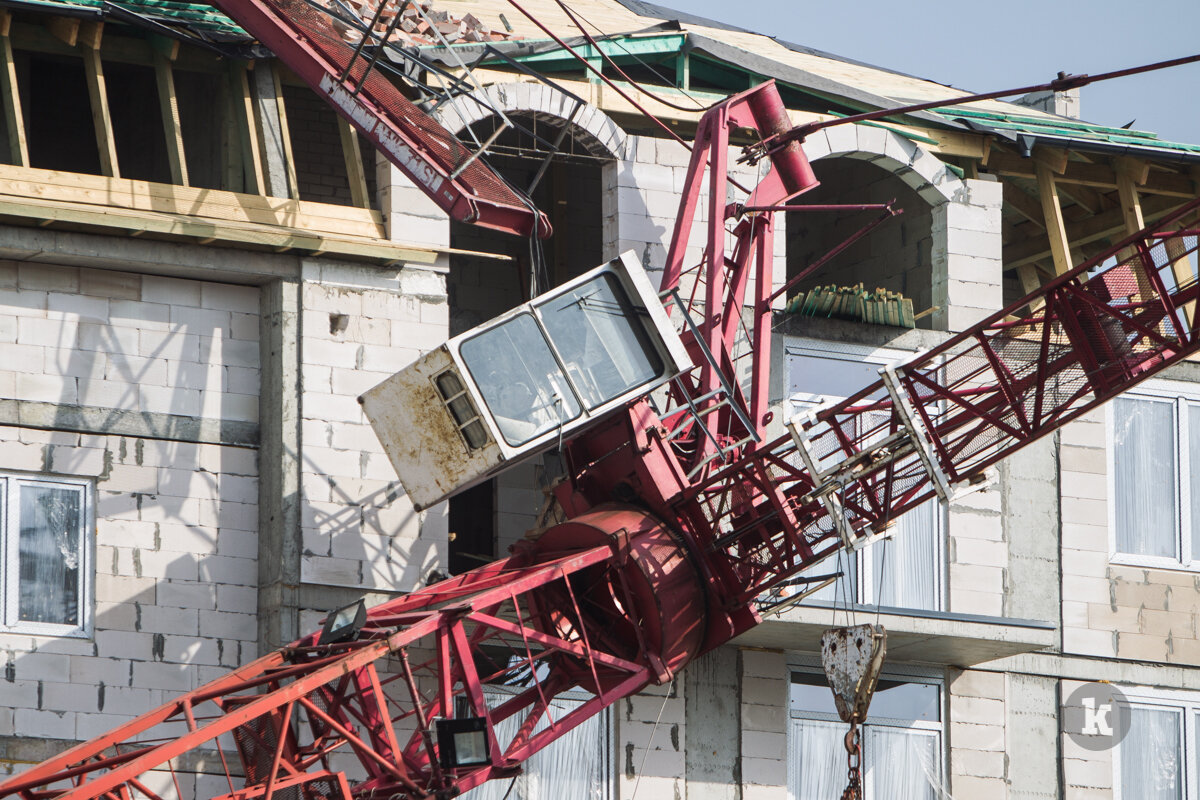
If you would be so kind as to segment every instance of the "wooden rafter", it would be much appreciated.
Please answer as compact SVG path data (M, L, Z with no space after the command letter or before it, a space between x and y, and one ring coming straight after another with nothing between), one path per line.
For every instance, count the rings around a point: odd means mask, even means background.
M1044 230L1045 226L1044 215L1039 200L1033 197L1011 182L1004 182L1003 187L1003 199L1005 204L1009 206L1022 217L1034 225Z
M173 183L183 186L190 186L178 103L171 60L165 55L157 53L155 69L156 79L169 165Z
M352 205L361 208L370 208L368 187L366 180L361 149L357 132L345 118L339 115L337 121L351 195Z
M253 194L263 194L265 186L262 160L253 101L246 66L241 64L232 66L234 108L244 167L245 192Z
M1054 271L1056 275L1064 274L1071 269L1070 241L1067 234L1066 223L1063 217L1061 204L1052 167L1039 160L1036 165L1036 173L1040 203L1043 214L1044 226L1049 243Z
M100 51L101 40L103 35L103 22L87 22L78 26L77 42L83 59L100 162L101 172L104 176L118 178L120 174L117 152Z
M1125 220L1120 209L1115 208L1081 221L1067 224L1067 240L1075 247L1106 239L1124 237L1126 228ZM1028 230L1030 234L1018 240L1014 239L1004 246L1004 264L1010 268L1042 260L1051 255L1049 242L1043 232L1032 230L1032 225L1016 226ZM1147 222L1155 221L1182 205L1178 200L1166 197L1150 197L1140 205Z
M15 63L10 35L12 20L11 13L6 10L0 10L0 61L2 61L4 74L0 78L0 86L4 108L3 109L9 147L9 158L12 163L19 166L30 166L22 106L20 102Z
M1117 188L1118 178L1116 171L1112 166L1071 161L1066 166L1062 175L1055 176L1059 183L1077 184L1110 191ZM1156 170L1150 173L1139 190L1144 194L1161 195L1191 199L1197 195L1196 183L1191 176L1172 172L1161 172ZM993 153L988 164L989 171L1002 176L1029 178L1036 178L1035 160L1008 153Z
M298 179L291 144L290 131L278 65L272 61L271 67L273 84L280 129L281 144L283 149L288 191L290 198L298 200L299 196Z

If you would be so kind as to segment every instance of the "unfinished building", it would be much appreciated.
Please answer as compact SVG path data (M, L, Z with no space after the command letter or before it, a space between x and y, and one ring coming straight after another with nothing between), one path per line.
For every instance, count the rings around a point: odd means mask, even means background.
M438 1L437 8L505 32L488 41L413 46L452 71L470 62L475 98L436 108L441 123L465 140L490 141L488 161L548 214L555 231L536 258L529 241L452 221L289 70L227 17L203 3L8 2L1 13L0 283L0 536L7 566L2 583L0 762L12 774L316 629L327 612L363 597L374 603L500 557L534 525L545 501L539 467L525 464L430 509L415 512L355 399L441 341L630 249L653 277L663 268L690 154L644 112L688 140L704 106L773 78L795 124L956 95L957 90L631 0L575 2L590 42L552 1L527 5L605 77L671 100L635 104L504 3ZM845 785L844 734L818 666L820 632L844 618L883 622L891 635L887 670L865 728L865 797L1200 797L1194 746L1200 712L1200 633L1190 425L1200 423L1200 371L1186 363L1001 464L986 489L948 505L933 501L900 520L893 536L817 570L838 579L703 658L670 683L622 701L528 763L523 775L474 789L473 798L648 797L737 800L829 798ZM771 401L780 419L855 392L889 362L932 346L1200 195L1200 147L1082 122L1075 94L981 103L817 132L803 143L821 183L807 203L895 203L905 212L809 275L790 314L779 300ZM1134 704L1131 732L1115 751L1088 752L1063 733L1062 703L1080 683L1114 682ZM789 212L774 247L776 285L810 267L863 220ZM828 284L883 289L911 303L911 318L835 319L802 303ZM199 761L171 775L186 798L228 793L221 769ZM698 232L689 253L698 262L705 242Z

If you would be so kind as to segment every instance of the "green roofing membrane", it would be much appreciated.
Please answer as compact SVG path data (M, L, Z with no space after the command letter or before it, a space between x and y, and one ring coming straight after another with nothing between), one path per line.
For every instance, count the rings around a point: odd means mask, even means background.
M1028 115L1017 113L1002 113L978 110L965 107L953 107L935 110L937 114L950 119L962 119L980 123L996 130L1005 130L1033 135L1047 135L1072 139L1187 153L1200 153L1200 145L1172 142L1159 139L1155 133L1128 129L1110 127L1062 117Z
M200 3L176 2L172 0L109 0L108 4L103 0L22 0L10 4L15 7L23 6L48 12L57 9L68 9L73 7L82 9L101 10L110 3L134 13L168 24L182 24L197 31L249 37L244 30L226 15L210 4Z

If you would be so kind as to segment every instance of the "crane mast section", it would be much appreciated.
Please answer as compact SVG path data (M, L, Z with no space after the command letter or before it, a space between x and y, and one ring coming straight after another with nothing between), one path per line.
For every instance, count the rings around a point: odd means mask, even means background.
M838 545L858 547L883 534L901 514L933 497L946 499L985 480L985 469L1200 349L1195 270L1197 255L1200 201L1193 201L1148 230L1142 231L926 353L883 370L881 380L841 402L788 420L789 434L751 453L693 493L701 499L720 487L761 486L760 492L741 501L741 512L723 521L713 541L749 579L743 597L747 599L789 577ZM758 517L779 522L774 533L753 524ZM1015 314L1030 307L1037 310L1021 318Z

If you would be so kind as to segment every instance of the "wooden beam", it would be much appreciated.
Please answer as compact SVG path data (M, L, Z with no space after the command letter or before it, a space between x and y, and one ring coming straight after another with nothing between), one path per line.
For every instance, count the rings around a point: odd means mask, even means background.
M361 208L370 208L370 203L358 133L346 119L338 114L337 121L350 190L352 205Z
M1138 186L1145 183L1148 169L1143 169L1144 163L1132 159L1120 158L1116 161L1117 186L1121 210L1127 235L1135 233L1146 227L1138 192Z
M46 29L57 39L65 44L70 48L75 48L81 21L77 18L56 16L46 18L45 25Z
M1192 267L1188 249L1185 243L1181 238L1176 237L1164 240L1164 246L1171 265L1172 274L1177 287L1187 287L1195 284L1196 275ZM1195 317L1196 309L1196 302L1192 301L1183 305L1182 310L1186 324L1191 326Z
M1064 195L1069 197L1084 210L1093 215L1099 213L1109 207L1110 205L1098 191L1079 184L1059 183L1060 195Z
M183 186L189 186L189 181L185 149L180 120L179 108L171 62L165 55L157 55L155 68L158 96L166 142L166 147L172 183Z
M79 45L83 59L102 174L108 177L120 178L120 173L113 129L99 47L103 31L103 23L88 23L79 27Z
M1058 183L1078 184L1110 191L1117 188L1118 179L1114 168L1104 164L1092 164L1070 161L1062 175L1055 178ZM1144 194L1154 194L1185 198L1196 198L1196 186L1191 177L1179 174L1151 172L1139 189ZM1014 154L997 152L992 154L988 164L989 171L1002 176L1036 178L1035 161Z
M1067 235L1066 224L1063 218L1060 200L1051 167L1039 160L1036 165L1036 171L1040 202L1043 214L1044 224L1050 247L1054 270L1057 276L1063 274L1071 269L1070 243Z
M1036 162L1047 167L1056 175L1062 175L1065 173L1069 163L1069 151L1059 148L1050 148L1039 146L1034 149L1033 153L1033 157Z
M1067 225L1067 238L1072 245L1077 247L1100 240L1125 238L1125 222L1120 209L1115 208L1084 220ZM1043 232L1032 229L1033 225L1019 226L1028 229L1030 234L1021 240L1005 243L1003 251L1003 263L1007 269L1042 260L1051 255L1049 241ZM1142 208L1147 222L1153 222L1184 205L1178 201L1164 197L1153 197L1143 203Z
M246 184L244 188L247 193L264 194L264 172L259 144L256 119L246 65L232 65L234 85L233 92Z
M242 152L239 146L239 138L237 120L237 110L232 89L232 77L228 71L224 74L226 79L219 82L217 104L220 113L222 181L222 188L231 191L242 191L244 183L242 167Z
M86 49L99 50L101 46L104 29L104 24L101 22L85 22L79 26L78 37L78 45Z
M3 110L9 147L9 158L12 163L19 166L29 166L29 159L25 128L10 34L12 21L11 13L6 10L0 10L0 64L3 68L3 74L0 78L0 94L2 94Z
M299 199L298 179L291 144L290 133L280 77L280 73L276 62L272 61L271 66L275 96L279 119L281 142L283 149L289 197L295 200Z
M1039 201L1012 183L1004 181L1003 188L1003 201L1024 218L1039 228L1045 229L1044 215Z
M1151 163L1145 160L1128 157L1120 157L1115 160L1119 179L1122 173L1123 173L1131 179L1136 186L1143 186L1146 184L1149 177Z
M146 37L155 56L163 57L172 62L176 61L180 52L180 40L156 34L150 34Z

